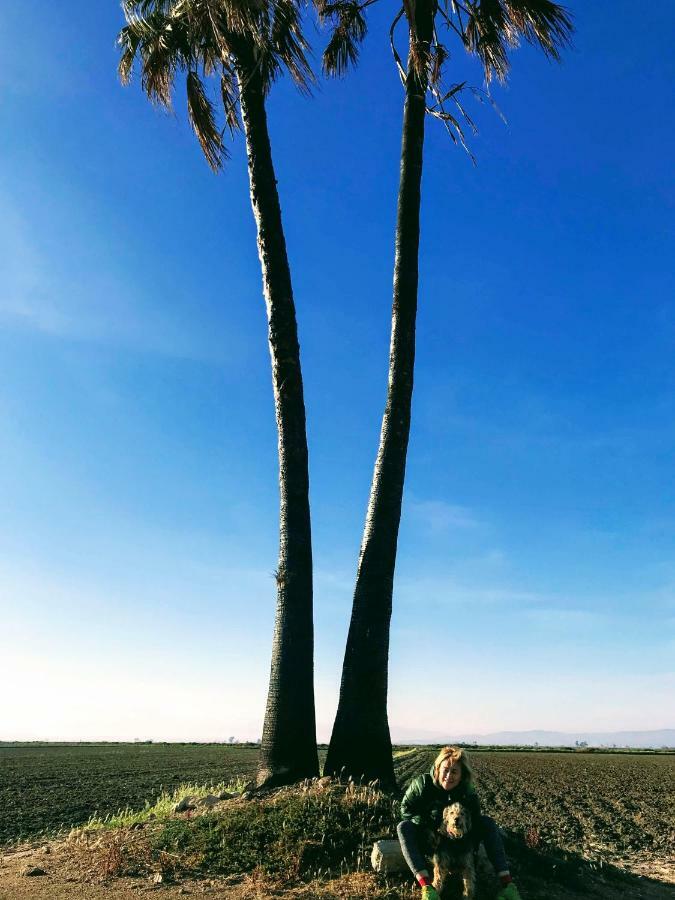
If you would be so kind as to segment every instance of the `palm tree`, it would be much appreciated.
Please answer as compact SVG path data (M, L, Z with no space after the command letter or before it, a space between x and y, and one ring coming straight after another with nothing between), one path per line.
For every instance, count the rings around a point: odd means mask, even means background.
M487 85L493 77L504 82L509 72L509 51L523 39L540 47L548 57L558 60L572 33L571 18L564 8L549 0L426 0L404 0L390 30L392 51L404 85L403 127L395 247L392 321L388 390L358 566L351 621L345 653L338 706L324 771L395 784L387 710L387 671L393 582L411 416L413 385L418 278L419 229L425 119L427 113L443 121L452 139L467 148L463 125L476 130L461 101L466 82L443 88L443 69L449 53L438 37L442 26L461 41L468 52L479 57ZM366 32L365 9L376 0L339 0L333 3L320 0L319 14L335 26L324 56L324 70L329 74L341 74L357 60L360 43ZM396 27L402 20L407 23L409 46L405 67L394 43ZM481 100L489 93L472 89Z
M218 172L227 156L222 130L217 127L215 107L205 88L206 78L216 78L226 126L233 133L242 126L246 139L251 201L257 228L257 239L268 318L268 332L278 433L280 497L280 546L277 573L277 603L270 678L258 775L259 785L283 784L318 774L313 677L312 564L307 445L303 388L292 286L267 124L265 101L273 80L286 68L301 90L307 91L313 79L306 57L308 46L302 34L299 9L295 0L123 0L126 25L117 37L121 50L119 73L123 83L129 83L136 60L140 63L142 88L151 100L171 109L173 87L180 74L185 76L188 116L210 167Z

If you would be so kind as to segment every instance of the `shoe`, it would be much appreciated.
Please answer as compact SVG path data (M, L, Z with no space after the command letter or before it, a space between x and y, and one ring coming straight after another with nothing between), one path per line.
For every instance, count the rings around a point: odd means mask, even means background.
M510 882L500 890L497 896L497 900L522 900L521 896L516 886L513 882Z
M422 895L421 893L422 900L440 900L438 893L435 888L431 885L424 885L422 888Z

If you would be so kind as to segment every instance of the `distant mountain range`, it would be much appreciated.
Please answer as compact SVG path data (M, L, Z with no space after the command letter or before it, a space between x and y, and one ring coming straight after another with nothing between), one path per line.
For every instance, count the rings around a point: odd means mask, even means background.
M451 734L440 732L420 732L416 730L392 727L392 739L394 743L401 744L477 743L482 745L557 746L575 746L577 742L584 742L589 746L648 748L675 747L675 729L665 729L650 731L587 732L563 732L539 730L519 731L509 732L505 731L486 734Z

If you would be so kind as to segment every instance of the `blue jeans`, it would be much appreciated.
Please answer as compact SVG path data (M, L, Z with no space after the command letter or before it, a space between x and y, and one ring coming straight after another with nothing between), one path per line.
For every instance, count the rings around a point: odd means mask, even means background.
M413 874L414 875L422 870L428 870L429 866L420 849L418 825L411 821L401 821L397 827L397 832L404 857ZM481 816L481 839L485 847L487 856L496 873L506 872L509 868L500 831L495 821L490 816Z

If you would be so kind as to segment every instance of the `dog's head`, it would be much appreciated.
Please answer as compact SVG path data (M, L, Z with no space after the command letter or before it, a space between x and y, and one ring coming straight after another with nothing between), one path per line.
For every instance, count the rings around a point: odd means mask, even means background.
M459 801L449 805L444 808L442 822L439 828L441 834L452 839L459 839L465 837L469 832L471 828L471 820L470 813Z

